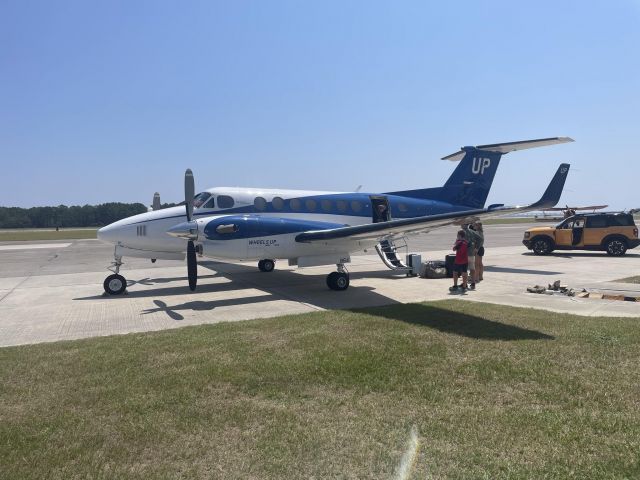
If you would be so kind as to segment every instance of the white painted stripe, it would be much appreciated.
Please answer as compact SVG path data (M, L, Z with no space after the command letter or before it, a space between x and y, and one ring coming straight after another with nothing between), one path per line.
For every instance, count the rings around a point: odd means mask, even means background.
M65 248L71 245L71 243L52 243L48 244L30 244L8 245L0 245L0 250L13 250L42 249Z
M414 425L411 430L407 448L402 457L396 473L396 480L405 480L409 478L414 465L415 459L419 446L418 434L416 426Z

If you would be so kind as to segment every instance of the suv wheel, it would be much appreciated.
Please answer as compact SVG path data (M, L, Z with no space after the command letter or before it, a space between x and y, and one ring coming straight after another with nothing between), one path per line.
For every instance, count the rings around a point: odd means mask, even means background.
M544 238L539 237L533 240L532 245L532 251L537 255L545 255L551 252L552 250L551 242Z
M615 256L621 256L625 254L627 249L626 242L621 239L615 238L608 241L605 246L608 255Z

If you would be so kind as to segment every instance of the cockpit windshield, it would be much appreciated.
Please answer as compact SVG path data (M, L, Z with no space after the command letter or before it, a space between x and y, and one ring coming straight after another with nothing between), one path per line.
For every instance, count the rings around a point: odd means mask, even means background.
M211 196L211 194L207 192L201 192L194 197L193 204L194 208L198 208L202 206Z

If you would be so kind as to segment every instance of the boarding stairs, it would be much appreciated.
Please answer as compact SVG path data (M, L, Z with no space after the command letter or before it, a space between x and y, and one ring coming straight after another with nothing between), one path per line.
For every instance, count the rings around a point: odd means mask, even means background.
M411 267L407 265L401 260L402 256L398 251L404 249L405 253L408 252L408 246L404 237L403 237L396 241L384 240L375 246L376 250L383 262L389 269L403 273L407 273L411 271Z

